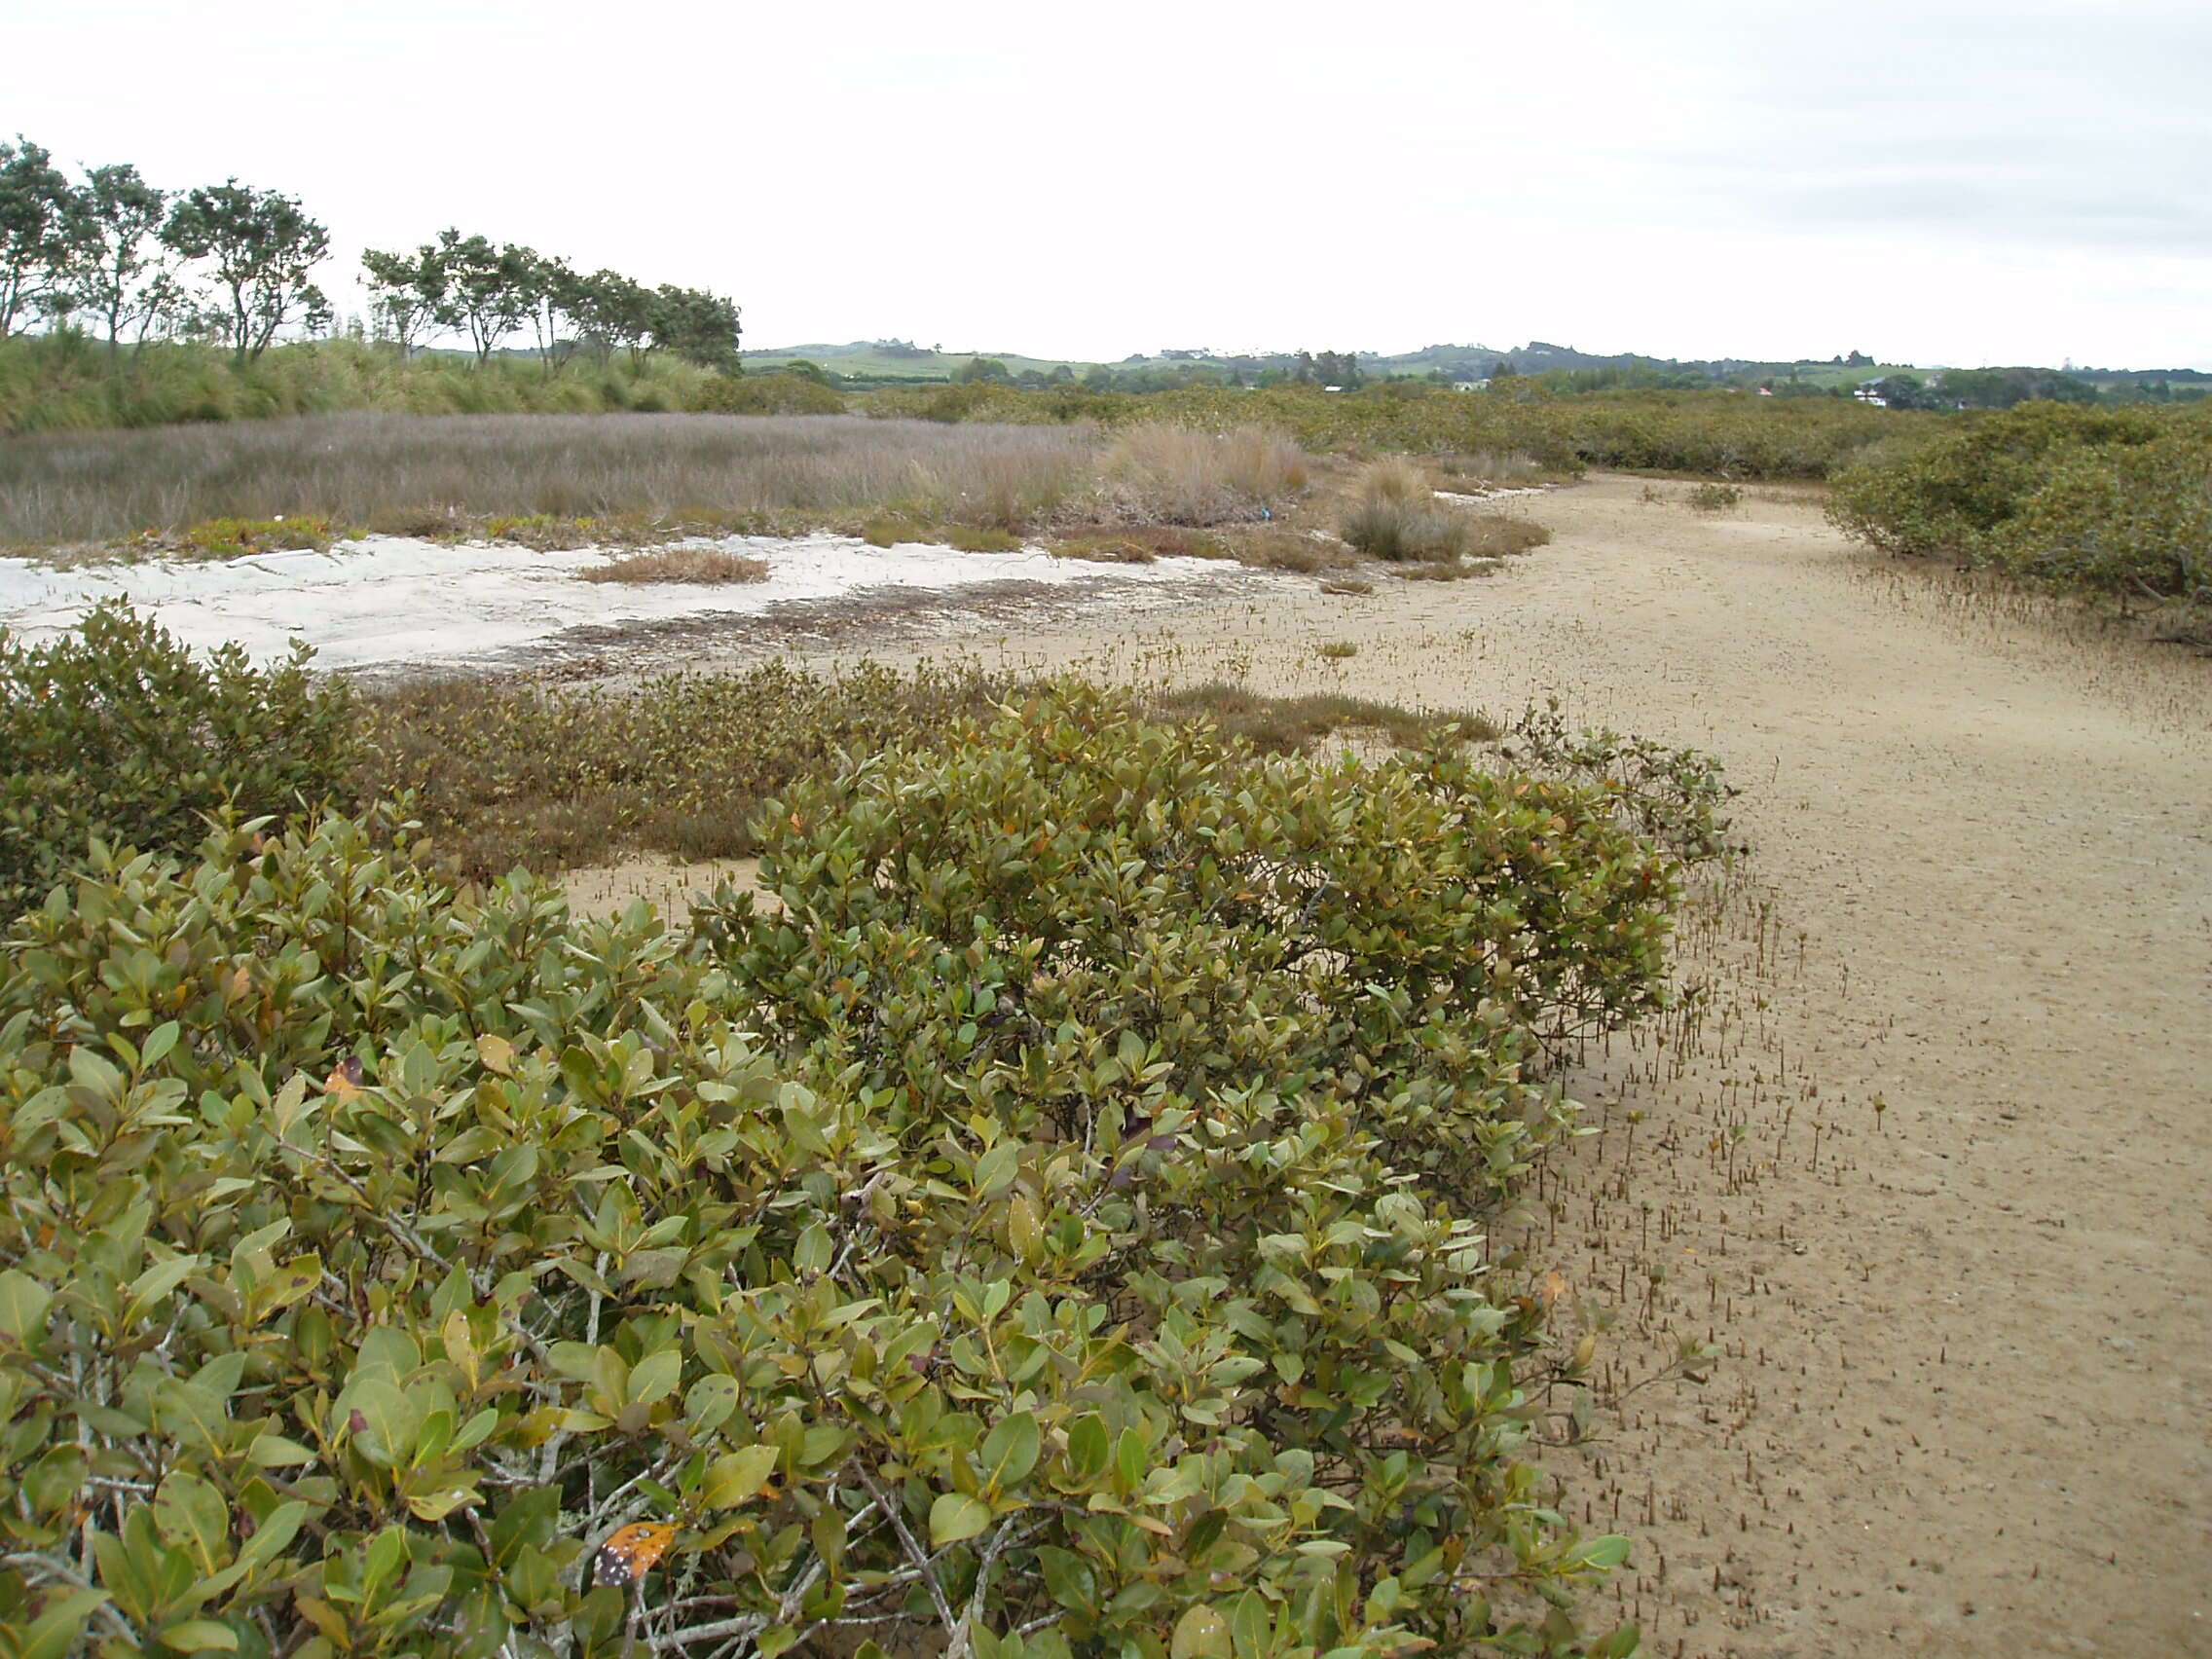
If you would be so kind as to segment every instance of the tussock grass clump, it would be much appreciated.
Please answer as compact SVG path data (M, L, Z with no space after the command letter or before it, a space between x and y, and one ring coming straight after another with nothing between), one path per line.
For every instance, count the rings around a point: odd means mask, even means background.
M940 522L898 513L881 515L866 520L861 528L861 537L870 545L883 548L903 544L945 546L968 552L1013 552L1024 546L1023 537L1017 533L988 525Z
M151 531L130 537L123 550L130 556L166 556L189 559L225 560L275 551L324 550L350 532L320 515L260 519L224 518L200 521L173 533Z
M1356 642L1343 641L1323 642L1317 648L1317 655L1328 660L1347 660L1358 655L1359 647Z
M1445 562L1456 560L1468 550L1473 540L1473 520L1466 514L1437 501L1426 475L1409 461L1393 458L1375 461L1360 473L1342 523L1343 539L1364 554L1386 561Z
M925 543L931 538L931 529L914 517L894 513L877 515L866 521L861 530L861 536L868 545L885 548L904 543Z
M1353 562L1342 541L1277 525L1254 528L1240 527L1224 535L1224 543L1236 561L1255 568L1307 575Z
M943 537L944 543L959 551L975 553L995 553L1018 551L1024 544L1022 536L1007 530L990 526L955 525L948 528Z
M1200 527L1253 519L1287 502L1307 486L1309 471L1307 457L1294 441L1278 432L1249 424L1219 433L1186 425L1153 422L1128 427L1120 433L1100 464L1106 494L1124 518Z
M719 585L761 582L769 577L767 561L719 548L701 546L672 546L627 555L579 572L584 580L596 583Z
M1688 491L1685 498L1686 504L1694 511L1706 513L1717 513L1739 506L1743 498L1743 491L1735 485L1719 482L1708 481L1697 484Z

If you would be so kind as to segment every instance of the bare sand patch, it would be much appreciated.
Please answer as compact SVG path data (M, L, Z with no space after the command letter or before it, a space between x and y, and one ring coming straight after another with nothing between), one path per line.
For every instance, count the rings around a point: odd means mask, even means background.
M686 926L695 896L713 893L720 883L758 892L758 860L751 859L682 861L656 854L643 854L610 865L580 867L564 872L558 880L574 914L598 918L619 916L641 900L652 905L673 927ZM777 904L773 896L761 896L763 905Z

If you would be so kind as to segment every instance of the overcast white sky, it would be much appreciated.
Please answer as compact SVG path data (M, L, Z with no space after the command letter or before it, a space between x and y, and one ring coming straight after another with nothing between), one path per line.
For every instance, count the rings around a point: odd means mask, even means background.
M1165 347L1404 350L1434 342L1550 340L1588 350L1782 357L1863 349L1895 361L2212 367L2212 7L2203 0L1513 0L1333 5L961 0L784 4L499 0L0 0L0 123L79 163L129 161L166 186L239 179L297 194L331 229L341 264L326 286L346 310L361 246L411 246L447 225L738 298L754 347L895 335L953 348L1106 359Z

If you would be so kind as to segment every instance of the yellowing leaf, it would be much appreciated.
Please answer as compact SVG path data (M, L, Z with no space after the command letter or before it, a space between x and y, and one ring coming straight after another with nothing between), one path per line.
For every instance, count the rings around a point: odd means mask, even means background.
M942 1493L934 1501L930 1516L930 1540L934 1549L975 1537L987 1527L991 1519L991 1510L978 1499L956 1493Z

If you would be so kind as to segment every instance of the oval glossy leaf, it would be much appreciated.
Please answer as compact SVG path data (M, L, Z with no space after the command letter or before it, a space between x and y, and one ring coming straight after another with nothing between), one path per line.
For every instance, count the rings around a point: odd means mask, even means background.
M943 1493L933 1504L930 1516L930 1540L933 1547L940 1548L977 1536L990 1524L991 1512L988 1506L977 1498L955 1493Z
M1041 1434L1033 1414L1023 1411L1005 1419L993 1428L982 1444L980 1457L986 1482L993 1493L1000 1493L1023 1480L1034 1467L1040 1455Z

